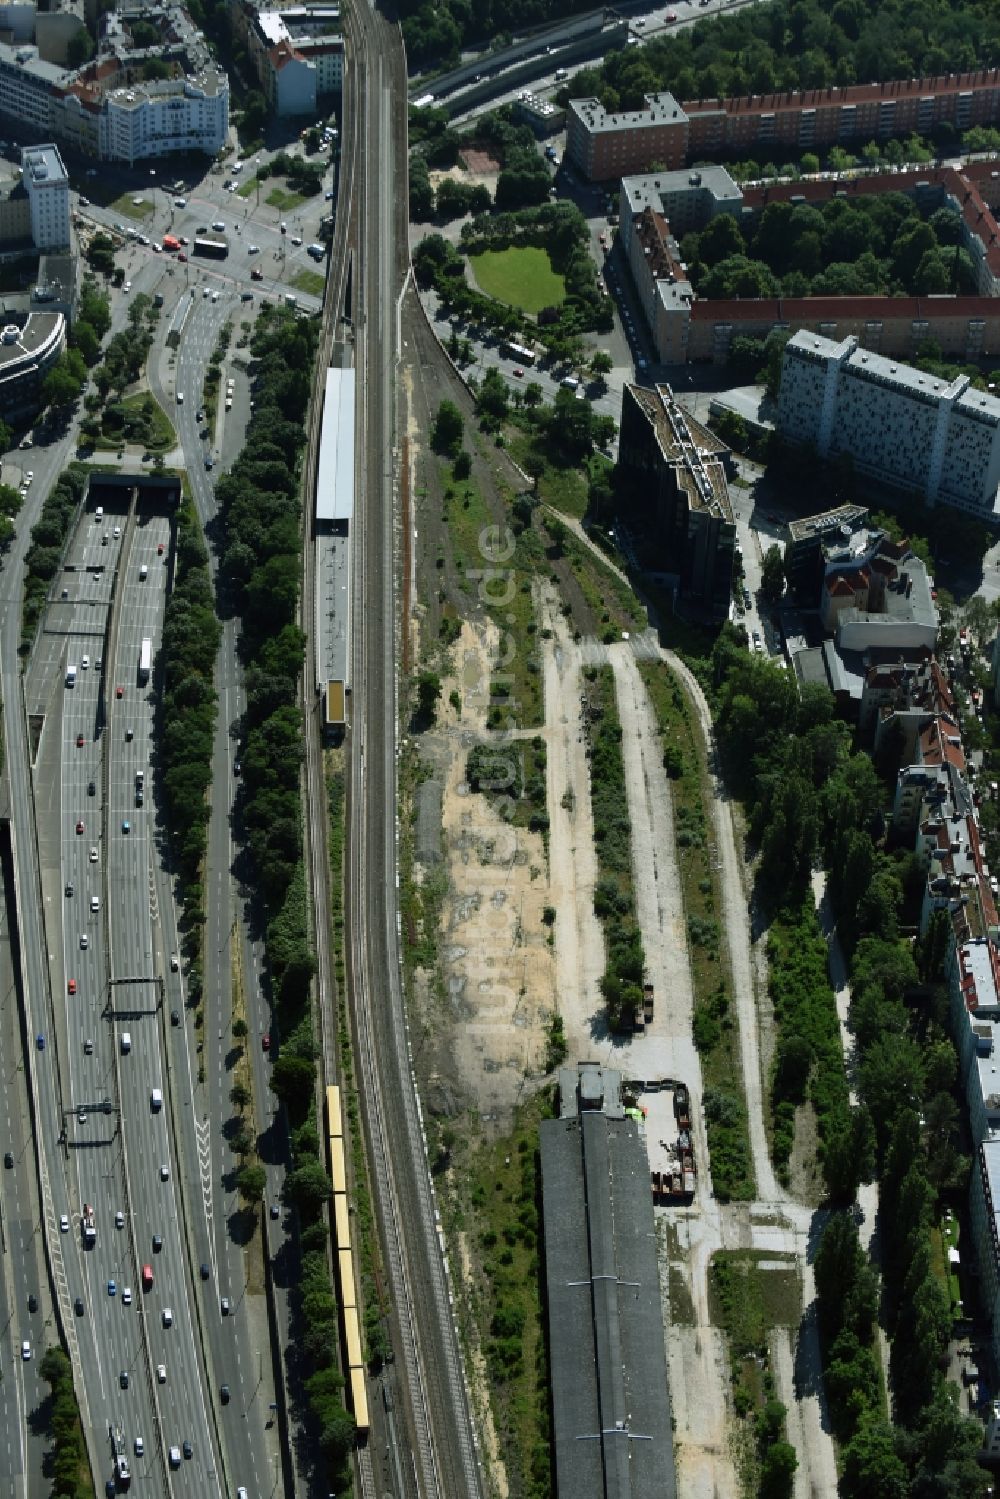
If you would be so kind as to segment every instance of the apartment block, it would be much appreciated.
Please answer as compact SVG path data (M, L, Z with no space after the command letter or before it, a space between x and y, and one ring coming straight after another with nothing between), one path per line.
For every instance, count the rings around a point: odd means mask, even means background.
M22 150L22 178L29 204L32 240L37 249L45 251L66 249L70 244L70 201L68 176L56 146L48 144Z
M608 113L596 99L573 100L568 104L566 156L587 180L610 181L659 166L668 171L683 168L688 158L688 123L684 111L671 94L664 92L646 96L644 110Z
M649 95L643 110L610 114L594 99L570 101L567 145L569 158L587 180L605 181L658 166L679 167L691 161L722 156L745 159L828 151L832 146L907 136L914 131L926 137L945 121L959 130L1000 121L1000 69L984 69L967 73L820 90L678 102L668 93Z
M274 113L281 117L300 116L316 118L320 97L340 93L343 85L343 43L340 8L329 5L297 5L280 8L258 8L248 0L231 11L234 29L246 44L262 88Z
M950 504L989 519L994 514L1000 475L1000 399L972 388L966 375L949 383L860 347L856 338L835 341L800 330L790 339L784 354L777 429L792 442L813 445L822 457L848 453L859 471L890 485L920 492L928 502Z
M125 9L104 14L98 57L75 72L45 58L37 42L0 45L0 113L41 136L98 159L129 162L190 150L216 155L228 138L229 80L216 65L200 32L181 6L168 4L141 12L144 20L156 25L159 35L157 46L135 48L128 26L132 12ZM170 66L170 78L146 80L145 63L153 58Z
M676 576L679 595L697 603L715 619L726 619L731 604L736 530L723 463L728 451L713 435L680 408L668 384L652 389L627 384L624 390L618 466L623 483L643 497L652 519L657 559L663 570Z

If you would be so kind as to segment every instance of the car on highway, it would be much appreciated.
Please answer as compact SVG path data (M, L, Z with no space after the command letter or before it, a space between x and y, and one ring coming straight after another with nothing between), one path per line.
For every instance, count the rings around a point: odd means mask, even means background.
M94 1049L94 1044L92 1039L88 1038L84 1042L84 1053L88 1056L93 1055Z
M89 946L89 939L88 934L85 933L80 935L79 944L81 950L87 950Z
M158 1234L152 1235L152 1248L154 1253L159 1253L162 1249L162 1237Z
M67 985L67 991L69 995L75 995L77 991L77 983L75 979L69 979Z
M125 1225L125 1218L122 1209L115 1212L115 1225L116 1229L123 1230Z
M230 1299L227 1297L222 1297L220 1304L221 1315L225 1317L230 1315L231 1308Z
M270 1218L277 1221L280 1217L280 1206L278 1202L273 1202L270 1207Z
M84 1315L84 1304L81 1297L77 1296L74 1302L74 1309L76 1316L81 1317Z
M180 1449L175 1445L171 1445L168 1451L168 1460L171 1468L176 1470L181 1464L181 1456Z
M124 694L124 688L122 684L117 684L115 691L115 695L118 700L122 699Z
M96 783L92 780L88 782L88 795L93 796L96 794Z
M87 1112L84 1107L81 1106L77 1112L77 1120L82 1125L86 1125L87 1121Z
M161 1314L162 1325L164 1329L168 1329L172 1327L173 1319L172 1309L169 1307L164 1307Z
M157 555L163 555L164 551L164 543L160 542L157 547Z
M141 1277L143 1291L148 1292L153 1287L153 1274L152 1267L147 1263L142 1266Z
M143 1436L139 1435L134 1438L134 1453L136 1457L142 1457L144 1454L144 1441Z
M132 1291L130 1287L124 1287L122 1293L122 1304L129 1307L132 1303Z
M90 659L88 654L84 654L81 658L81 670L89 670Z
M132 742L134 735L134 729L130 726L126 728L126 733L125 737L127 742Z
M38 1306L37 1296L33 1293L28 1295L27 1304L29 1313L33 1313L37 1312Z
M166 1383L167 1373L165 1364L161 1363L157 1365L157 1371L156 1369L158 1383L162 1384Z
M126 1391L129 1387L129 1374L127 1370L121 1370L119 1377L120 1388Z
M84 737L82 733L78 733L76 740L77 747L83 747L85 742Z
M66 897L72 897L75 892L75 887L73 881L67 881L65 888L65 893Z
M36 1048L40 1051L44 1051L46 1046L46 1041L43 1033L36 1034Z
M22 1340L21 1353L22 1360L27 1361L31 1359L32 1355L31 1345L28 1340Z
M160 1165L160 1178L161 1182L168 1182L170 1174L169 1166L166 1162Z
M121 830L124 835L128 835L130 832L130 823L128 819L122 819Z
M114 1297L117 1293L117 1287L115 1279L109 1279L107 1283L107 1293L109 1297Z
M200 1276L203 1281L207 1281L210 1277L210 1269L207 1263L202 1262L200 1266Z
M192 1459L193 1455L193 1449L191 1441L186 1439L183 1443L183 1454L185 1459L188 1460Z
M60 1232L65 1233L69 1233L69 1218L67 1214L61 1214L59 1224Z
M175 1009L171 1011L171 1022L172 1026L177 1027L180 1025L180 1014L178 1010Z
M230 1403L231 1395L230 1389L227 1384L223 1384L220 1388L220 1400L223 1405L227 1405Z
M79 835L83 834L85 827L83 820L78 820L76 824L76 833Z
M91 846L89 853L89 863L96 863L98 859L98 850L96 846Z
M261 1047L264 1052L268 1052L271 1048L271 1038L269 1033L264 1033L261 1039Z
M6 1169L12 1169L14 1164L14 1160L12 1152L6 1151L4 1155L4 1165Z

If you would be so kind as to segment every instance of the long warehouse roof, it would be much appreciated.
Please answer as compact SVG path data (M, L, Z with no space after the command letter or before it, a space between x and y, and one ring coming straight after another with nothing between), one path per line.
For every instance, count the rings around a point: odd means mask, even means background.
M318 521L349 521L353 520L355 475L355 370L331 368L327 370L317 484L315 516Z

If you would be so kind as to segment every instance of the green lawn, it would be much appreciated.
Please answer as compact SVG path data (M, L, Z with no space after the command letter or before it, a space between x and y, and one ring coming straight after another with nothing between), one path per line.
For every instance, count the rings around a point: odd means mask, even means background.
M473 275L482 291L498 300L534 315L544 307L562 304L565 297L565 284L562 276L553 271L548 253L540 247L509 247L502 251L485 251L470 258Z
M237 189L237 195L244 199L254 195L258 187L258 178L252 177L248 180L243 182Z
M291 284L297 289L311 295L322 296L325 285L325 276L318 272L306 269L301 269L291 279Z
M117 198L111 205L114 210L127 217L137 220L144 220L153 214L153 205L150 201L143 199L136 204L131 200L139 194L126 193Z
M274 207L280 211L290 211L306 201L304 195L274 186L268 194L266 200L267 204Z

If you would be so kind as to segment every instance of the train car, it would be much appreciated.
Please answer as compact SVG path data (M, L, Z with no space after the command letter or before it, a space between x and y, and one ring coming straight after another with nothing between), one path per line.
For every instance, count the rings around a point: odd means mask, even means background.
M369 1418L367 1392L364 1369L359 1367L350 1369L350 1374L352 1401L356 1428L359 1435L367 1435L369 1428Z
M353 1307L347 1307L344 1312L345 1336L348 1367L359 1367L363 1364L359 1322L357 1309Z
M335 1085L328 1085L326 1091L327 1125L329 1137L343 1137L340 1087Z
M357 1305L353 1263L353 1252L349 1249L338 1249L340 1302L345 1311L349 1308L356 1309Z
M334 1220L335 1242L338 1248L351 1248L349 1212L346 1193L337 1191L334 1195Z
M331 1138L329 1142L330 1152L330 1166L334 1194L346 1192L346 1172L345 1165L344 1144L342 1138Z

